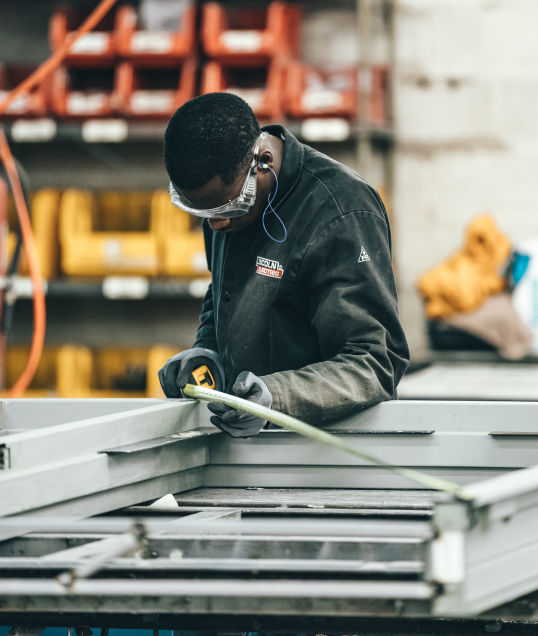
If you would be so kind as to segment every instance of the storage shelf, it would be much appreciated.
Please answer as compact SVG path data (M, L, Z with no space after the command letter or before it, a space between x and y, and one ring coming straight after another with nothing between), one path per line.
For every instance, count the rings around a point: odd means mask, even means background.
M121 119L103 120L94 119L81 122L67 122L48 119L46 120L20 120L3 124L7 135L10 140L17 143L43 143L57 141L69 141L93 143L110 143L162 141L167 125L165 121L146 122L142 121L132 122ZM361 123L351 123L347 133L341 129L337 130L333 128L323 131L323 122L313 136L304 134L302 122L295 120L280 121L291 133L301 140L314 143L323 142L342 142L366 137L389 143L393 142L394 137L391 125L376 125ZM260 127L273 122L260 120Z
M47 299L63 298L90 298L103 297L110 300L123 299L141 300L152 299L176 299L203 298L210 282L210 278L192 279L152 279L136 276L128 277L111 276L106 278L93 280L65 279L50 280L45 282L45 293ZM28 277L16 276L14 282L14 292L18 299L31 298L32 294L32 283Z

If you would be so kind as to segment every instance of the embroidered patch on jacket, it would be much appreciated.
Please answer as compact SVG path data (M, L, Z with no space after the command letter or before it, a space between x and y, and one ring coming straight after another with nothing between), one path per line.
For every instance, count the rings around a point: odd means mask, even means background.
M364 247L362 247L361 252L359 257L358 262L370 261L370 258L366 251Z
M281 278L284 270L278 261L271 260L258 256L256 262L256 272L259 274L275 278Z

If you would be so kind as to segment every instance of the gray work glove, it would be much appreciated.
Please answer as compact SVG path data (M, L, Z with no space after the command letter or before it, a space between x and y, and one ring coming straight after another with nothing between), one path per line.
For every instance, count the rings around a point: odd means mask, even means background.
M164 366L158 371L158 375L162 389L167 398L177 398L181 397L181 390L189 383L196 385L191 373L201 366L207 366L215 382L215 390L219 391L223 391L225 386L225 372L219 356L215 351L203 348L194 348L179 353L168 359Z
M266 424L267 420L255 416L232 408L222 403L209 403L208 408L215 415L209 419L217 427L229 435L236 438L245 438L257 435ZM261 405L271 408L272 404L272 397L265 383L251 372L245 371L238 376L233 386L233 391L237 396Z

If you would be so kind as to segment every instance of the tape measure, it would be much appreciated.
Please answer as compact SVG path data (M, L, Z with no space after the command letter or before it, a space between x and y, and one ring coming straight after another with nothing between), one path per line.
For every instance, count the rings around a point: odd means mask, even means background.
M348 442L320 428L309 425L293 417L241 398L215 391L205 393L206 388L200 385L196 386L187 384L183 390L185 396L209 402L219 402L236 409L249 413L273 423L282 428L287 428L299 434L313 439L325 445L336 448L393 472L429 488L449 493L464 501L470 501L474 500L474 495L461 486L447 481L436 476L430 475L414 469L386 464L384 461L352 445Z
M205 388L214 390L216 386L215 381L208 367L204 365L198 368L192 372L192 376L196 385L200 386Z

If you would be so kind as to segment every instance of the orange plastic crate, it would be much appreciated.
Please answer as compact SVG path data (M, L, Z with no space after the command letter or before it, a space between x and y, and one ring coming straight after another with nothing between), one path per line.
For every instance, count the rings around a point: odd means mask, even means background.
M119 110L126 116L140 118L171 117L177 108L195 96L196 70L196 61L192 58L178 64L175 68L151 68L135 66L130 62L124 62L118 67L117 84L117 95L116 104Z
M284 61L276 59L264 66L248 68L224 65L215 61L209 62L204 69L201 92L203 94L215 92L227 92L237 95L245 100L251 107L257 117L279 120L283 118L283 107L285 83L285 71L286 65Z
M114 113L113 105L116 68L114 66L90 68L82 67L63 67L57 69L53 75L52 84L51 104L53 112L60 117L68 118L109 117Z
M115 11L111 10L92 31L79 38L70 51L65 60L68 65L72 64L89 66L106 65L112 63L115 57L114 34ZM57 51L65 42L68 36L78 28L89 15L89 11L72 9L56 12L51 18L49 24L49 40L52 51Z
M176 64L180 60L193 56L196 50L196 6L187 7L182 15L178 17L178 30L174 32L160 31L146 31L137 29L138 18L135 9L129 6L119 8L116 19L116 30L115 41L116 51L119 56L126 58L134 64L149 65L153 66L160 65L168 66Z
M358 68L350 67L336 69L310 67L298 61L293 61L288 64L286 85L287 91L286 109L289 115L298 118L327 116L332 117L344 117L352 119L357 116L357 100Z
M23 94L13 102L8 108L2 119L11 119L15 117L44 116L47 114L47 89L51 81L43 83L31 92ZM9 92L29 76L34 71L33 67L0 64L0 102L2 102Z
M300 49L300 36L301 12L300 7L277 1L270 3L267 8L246 9L235 7L226 7L214 2L203 5L201 37L204 50L207 55L222 62L247 65L264 63L277 56L292 58L298 57Z

